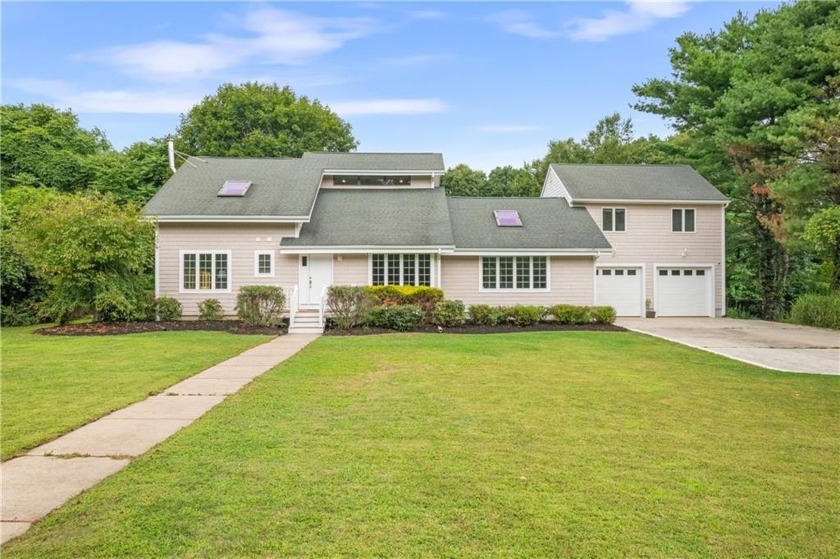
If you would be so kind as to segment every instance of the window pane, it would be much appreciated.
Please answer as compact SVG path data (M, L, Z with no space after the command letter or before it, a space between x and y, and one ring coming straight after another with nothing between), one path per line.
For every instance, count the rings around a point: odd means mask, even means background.
M415 258L416 255L412 254L405 254L403 257L403 285L415 285L415 271L416 267Z
M228 289L228 259L226 254L215 254L216 261L215 264L215 289Z
M385 281L384 280L385 266L384 262L385 256L384 254L372 254L372 285L377 286L384 285Z
M615 209L614 211L615 221L614 225L615 227L615 231L625 231L625 209Z
M526 257L516 257L516 287L519 289L528 289L531 287L530 282L530 258Z
M514 266L513 257L499 257L499 288L504 289L512 289L514 286L513 277L514 279Z
M606 269L602 270L602 275L604 276L608 276L612 275L612 270L610 269Z
M622 269L619 269L615 270L615 275L618 276L623 276L624 274L624 270Z
M543 289L547 288L547 261L546 257L533 257L533 289Z
M212 289L212 254L199 254L199 289Z
M272 274L271 263L271 254L258 254L258 274Z
M705 274L705 270L697 270L696 273L697 276L704 276Z
M184 254L183 271L183 285L184 289L196 289L196 254Z
M602 211L602 221L603 225L602 229L605 231L613 231L613 214L611 208L604 208Z
M684 231L689 232L695 232L695 209L684 209Z
M658 275L662 276L666 276L668 275L668 271L666 270L659 270Z
M631 269L627 270L627 275L630 276L635 276L636 274L636 270L634 269Z
M496 278L496 258L484 257L482 260L482 286L486 289L494 289L497 287Z
M400 285L400 255L396 254L387 254L387 285Z
M678 232L682 231L682 210L678 209L672 209L672 232Z
M418 254L418 281L417 285L424 286L431 286L431 254Z
M678 276L680 275L680 271L678 270L671 270L670 275L673 276Z
M693 270L684 270L682 275L689 276L693 275Z

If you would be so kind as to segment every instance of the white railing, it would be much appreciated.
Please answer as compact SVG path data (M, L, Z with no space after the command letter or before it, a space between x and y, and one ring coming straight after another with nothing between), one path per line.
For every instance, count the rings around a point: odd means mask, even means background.
M299 307L298 294L298 285L295 285L291 288L283 288L287 295L286 299L289 311L289 325L292 325L296 314Z
M319 327L324 329L325 323L324 317L325 313L325 309L328 286L324 285L321 292L319 303Z

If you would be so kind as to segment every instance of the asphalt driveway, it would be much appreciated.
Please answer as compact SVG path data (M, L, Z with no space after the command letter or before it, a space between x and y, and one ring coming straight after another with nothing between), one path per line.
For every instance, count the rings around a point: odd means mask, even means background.
M840 331L755 320L742 320L723 318L659 318L651 319L622 317L615 324L631 330L652 335L764 367L778 370L840 375Z

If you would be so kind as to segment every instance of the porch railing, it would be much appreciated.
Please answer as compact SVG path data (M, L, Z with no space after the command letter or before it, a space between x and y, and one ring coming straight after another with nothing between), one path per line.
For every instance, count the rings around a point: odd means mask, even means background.
M299 307L298 294L298 285L294 285L293 287L289 288L284 288L289 314L289 324L292 324L295 316Z
M324 285L321 292L319 302L319 327L324 329L325 323L324 318L325 314L326 298L327 298L328 286Z

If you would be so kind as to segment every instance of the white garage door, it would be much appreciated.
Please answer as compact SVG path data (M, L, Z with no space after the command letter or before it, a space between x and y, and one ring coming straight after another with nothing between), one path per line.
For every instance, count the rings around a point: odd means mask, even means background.
M656 316L712 316L712 285L713 277L710 268L670 267L666 268L657 268L655 288L656 292Z
M642 312L642 274L640 268L606 267L598 267L596 271L596 305L613 306L618 316L640 316Z

